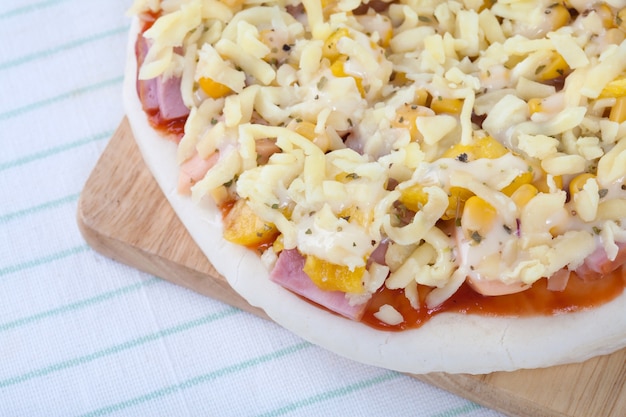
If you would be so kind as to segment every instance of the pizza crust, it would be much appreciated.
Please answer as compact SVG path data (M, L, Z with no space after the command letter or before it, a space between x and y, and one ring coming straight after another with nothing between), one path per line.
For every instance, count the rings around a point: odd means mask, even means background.
M219 273L225 277L232 288L252 305L261 308L278 324L306 340L347 358L366 364L398 371L416 374L435 372L479 374L528 368L538 368L583 361L592 357L614 352L626 346L626 292L611 302L596 309L556 316L523 318L503 317L491 317L445 313L435 316L420 328L401 332L380 331L335 315L312 305L271 281L268 272L254 252L226 241L222 237L221 215L218 208L206 201L199 205L177 193L178 167L176 160L176 145L163 137L149 125L136 92L136 65L134 45L139 26L136 18L130 30L123 94L125 110L135 138L147 166L180 219L196 243Z

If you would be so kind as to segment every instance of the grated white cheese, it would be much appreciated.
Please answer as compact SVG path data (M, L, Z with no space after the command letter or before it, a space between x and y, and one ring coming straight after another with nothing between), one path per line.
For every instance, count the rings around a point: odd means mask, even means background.
M391 325L398 325L404 321L404 317L393 307L390 305L386 304L381 306L379 310L374 314L375 317L385 323Z
M623 34L593 9L595 4L583 0L569 1L562 23L552 0L496 0L489 8L480 0L401 0L380 6L379 12L359 13L363 3L357 0L330 2L303 0L301 12L297 4L277 0L236 2L135 0L130 12L158 14L153 26L144 33L149 48L138 79L180 77L182 101L191 109L176 157L181 164L198 154L204 160L218 153L218 163L192 187L193 200L244 198L257 217L277 227L284 247L353 270L367 265L375 246L387 243L386 266L371 262L363 276L364 293L349 299L360 304L380 287L403 289L412 306L419 309L418 284L432 287L425 304L432 309L452 295L468 276L524 286L566 268L573 270L600 244L611 259L617 255L617 242L625 242L626 182L626 113L617 102L625 93L626 45ZM487 231L465 231L464 203L473 195L496 211ZM404 317L388 304L375 313L380 320L391 325L402 324ZM518 181L536 189L536 195L522 204L514 194ZM612 0L602 3L614 21L622 2ZM566 192L570 182L585 173L594 174L575 190ZM262 257L271 266L277 255L271 248ZM271 148L261 155L263 143Z

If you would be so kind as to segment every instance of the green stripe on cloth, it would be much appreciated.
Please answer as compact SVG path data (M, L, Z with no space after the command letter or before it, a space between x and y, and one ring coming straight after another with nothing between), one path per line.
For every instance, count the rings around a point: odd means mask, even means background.
M388 372L373 378L361 381L342 387L321 393L292 403L278 409L258 415L258 417L275 417L283 415L314 404L345 396L358 391L372 387L387 381L403 377L402 374L395 372Z
M112 86L118 85L123 82L123 76L119 76L111 79L106 80L70 91L56 96L32 103L0 113L0 121L9 119L20 115L67 99L76 97L78 95L88 93Z
M0 171L6 170L54 155L69 150L94 142L110 138L114 132L112 129L104 132L100 133L81 139L54 147L38 152L16 159L1 163L0 164Z
M33 214L51 209L67 204L75 202L79 197L80 194L74 194L50 201L34 206L21 210L9 213L4 215L0 215L0 225L7 223L12 220Z
M25 6L18 7L4 12L0 14L0 19L6 19L25 14L49 7L68 1L69 0L47 0L49 1L44 1Z
M110 291L102 293L92 297L61 306L2 324L0 322L0 333L14 329L46 319L53 318L63 314L72 312L108 301L120 296L126 295L161 282L163 282L161 279L154 277L147 280L142 280L141 282L123 287Z
M77 357L40 368L23 374L2 380L0 380L0 388L4 388L22 383L36 378L41 377L60 371L78 366L109 356L144 345L151 342L204 325L239 313L242 311L235 308L229 308L220 312L212 314L175 326L139 337L89 354Z
M0 268L0 277L13 273L32 268L44 265L78 254L91 250L88 245L81 245L75 247L28 261L21 263Z
M102 416L118 412L128 408L159 399L214 380L224 376L245 370L262 364L267 363L298 352L309 347L314 346L309 343L303 342L263 355L232 365L217 370L212 372L189 379L180 383L171 385L133 398L128 400L107 406L82 415L82 417L93 417Z
M116 35L127 32L129 27L128 25L96 34L83 38L45 50L36 52L11 60L0 63L0 71L34 61L43 58L51 56L55 54L93 42L101 40Z

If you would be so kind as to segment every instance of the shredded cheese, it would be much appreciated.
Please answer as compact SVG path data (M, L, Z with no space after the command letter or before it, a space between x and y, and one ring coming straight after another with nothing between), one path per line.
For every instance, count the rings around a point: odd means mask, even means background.
M175 1L136 0L130 12L158 14L157 20L144 34L150 45L138 79L180 77L183 102L191 109L177 155L180 164L198 154L203 160L218 154L217 163L192 188L192 198L244 199L257 217L277 228L282 244L268 247L263 258L271 266L280 250L297 248L301 253L350 269L368 267L363 278L364 294L349 295L351 302L360 303L383 286L404 291L413 308L419 308L418 284L433 287L426 300L429 309L437 306L454 293L467 278L527 286L564 268L574 270L599 246L613 259L617 254L617 243L626 242L626 112L624 82L626 78L626 35L599 14L599 8L616 16L623 2L568 2L570 9L552 1L448 0L376 2L377 12L358 0L285 2L281 0L228 2L195 0ZM398 325L405 319L393 306L385 305L374 315L385 324ZM367 261L383 240L387 246L385 266ZM567 189L579 176L580 185Z

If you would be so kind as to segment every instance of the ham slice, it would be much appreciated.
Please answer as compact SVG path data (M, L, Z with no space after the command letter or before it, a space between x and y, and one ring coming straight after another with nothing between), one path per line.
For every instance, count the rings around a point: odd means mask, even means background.
M618 251L614 260L609 260L603 247L599 246L592 254L587 257L582 265L575 270L576 274L582 279L597 279L616 270L626 262L626 243L617 243Z
M350 305L346 298L345 293L337 291L324 291L317 287L309 277L303 270L305 262L305 258L295 249L283 250L280 254L275 266L270 275L270 279L274 282L295 293L338 314L353 320L360 320L366 307L366 303L358 305Z
M281 152L281 150L276 144L276 140L267 138L261 138L256 140L257 164L259 165L263 165L267 163L269 159L274 153Z
M563 268L555 273L555 274L548 278L547 283L547 289L551 291L555 291L560 292L564 291L569 281L570 276L570 272L567 268Z
M157 96L157 79L143 80L137 79L136 87L144 112L153 113L159 109L159 104ZM135 52L139 68L142 65L148 52L149 48L148 40L144 38L140 33L135 44Z
M389 243L387 239L381 241L371 254L368 260L368 267L371 262L377 263L381 265L386 265L386 254L388 247Z
M143 109L148 113L154 113L159 110L159 105L157 87L157 78L147 80L137 80L137 90L142 103Z
M156 91L160 114L164 120L171 120L188 116L190 111L183 101L181 91L181 78L177 77L171 77L166 79L162 76L158 76L156 83Z
M209 169L213 167L219 161L219 153L215 152L206 159L202 159L197 153L181 165L179 175L178 188L178 192L183 195L191 195L191 187L205 176Z
M166 121L188 116L189 110L183 101L180 89L181 83L181 77L172 77L166 78L160 76L152 79L144 80L137 79L136 88L143 108L147 113L152 114L159 110L161 118ZM135 52L139 68L143 63L150 47L149 41L139 33L135 46Z

